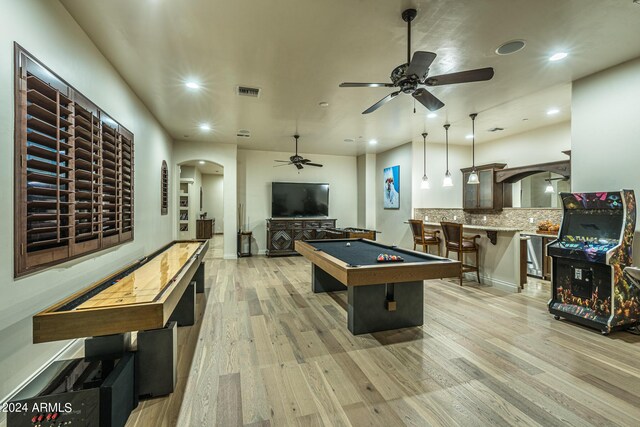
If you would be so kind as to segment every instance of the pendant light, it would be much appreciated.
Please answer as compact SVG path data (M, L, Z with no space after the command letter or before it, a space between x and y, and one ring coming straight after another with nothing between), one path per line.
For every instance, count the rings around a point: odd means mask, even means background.
M443 182L443 187L452 187L453 183L450 171L449 172L448 161L448 132L450 125L451 124L445 124L444 126L446 133L446 171L445 176Z
M475 118L477 117L477 113L473 113L469 115L472 120L472 170L468 178L467 184L475 185L479 184L479 180L477 172L475 168Z
M430 188L430 184L428 180L428 178L426 174L426 138L428 134L425 131L423 134L422 132L423 142L423 175L421 183L421 188L424 189L428 189Z
M545 193L554 193L554 189L552 184L551 173L549 173L549 177L550 178L546 179L547 183L547 185L545 189Z

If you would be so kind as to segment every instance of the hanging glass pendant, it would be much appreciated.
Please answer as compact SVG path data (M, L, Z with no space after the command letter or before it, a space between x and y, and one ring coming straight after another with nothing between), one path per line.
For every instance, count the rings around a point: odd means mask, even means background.
M453 181L450 173L448 169L445 174L445 176L443 180L443 187L452 187L453 185Z
M421 189L428 189L430 188L430 184L427 176L425 174L422 178L421 185Z
M479 178L477 173L474 169L469 175L468 179L467 184L479 184Z
M545 189L545 193L554 193L555 191L553 186L550 180L549 179L548 184Z
M475 118L477 117L477 113L473 113L469 115L472 120L472 170L468 178L467 184L471 184L474 185L479 184L479 178L477 173L475 169Z

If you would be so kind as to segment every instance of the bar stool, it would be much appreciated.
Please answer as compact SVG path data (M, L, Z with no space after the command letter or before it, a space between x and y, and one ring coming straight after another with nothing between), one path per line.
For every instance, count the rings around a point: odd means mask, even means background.
M463 225L458 223L446 222L441 222L441 224L445 240L446 255L447 259L449 256L449 252L456 252L458 260L461 261L461 267L459 279L462 287L463 272L476 271L478 283L480 283L478 258L479 248L476 239L480 238L480 235L468 236L463 236ZM475 265L465 264L464 261L464 253L475 253Z
M414 245L413 249L416 250L416 245L422 245L425 253L428 253L428 246L437 245L437 250L438 256L442 255L440 247L441 240L438 235L439 235L439 230L427 231L425 229L423 221L419 220L411 219L407 222L409 222L413 236Z

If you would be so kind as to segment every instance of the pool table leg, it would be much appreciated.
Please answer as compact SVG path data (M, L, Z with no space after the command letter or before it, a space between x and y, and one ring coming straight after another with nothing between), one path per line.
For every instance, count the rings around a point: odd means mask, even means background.
M312 271L312 290L314 293L318 293L338 291L343 291L347 289L347 287L339 281L314 264Z
M194 276L194 280L196 281L196 293L204 293L205 291L205 265L203 261L198 268Z
M356 286L348 286L348 328L354 335L423 325L423 292L424 286L423 281L393 283L393 299L395 303L395 311L388 311L386 304L388 297L387 286L383 284Z

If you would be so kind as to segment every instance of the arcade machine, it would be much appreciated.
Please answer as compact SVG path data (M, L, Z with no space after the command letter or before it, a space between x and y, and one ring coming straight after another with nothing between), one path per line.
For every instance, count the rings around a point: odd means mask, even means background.
M605 335L616 329L626 329L638 324L640 317L640 290L638 276L630 266L632 262L632 245L635 227L636 205L634 193L631 189L613 192L591 193L561 193L564 215L558 239L548 244L548 255L552 257L552 297L548 304L549 310L557 319L564 318L599 330Z

